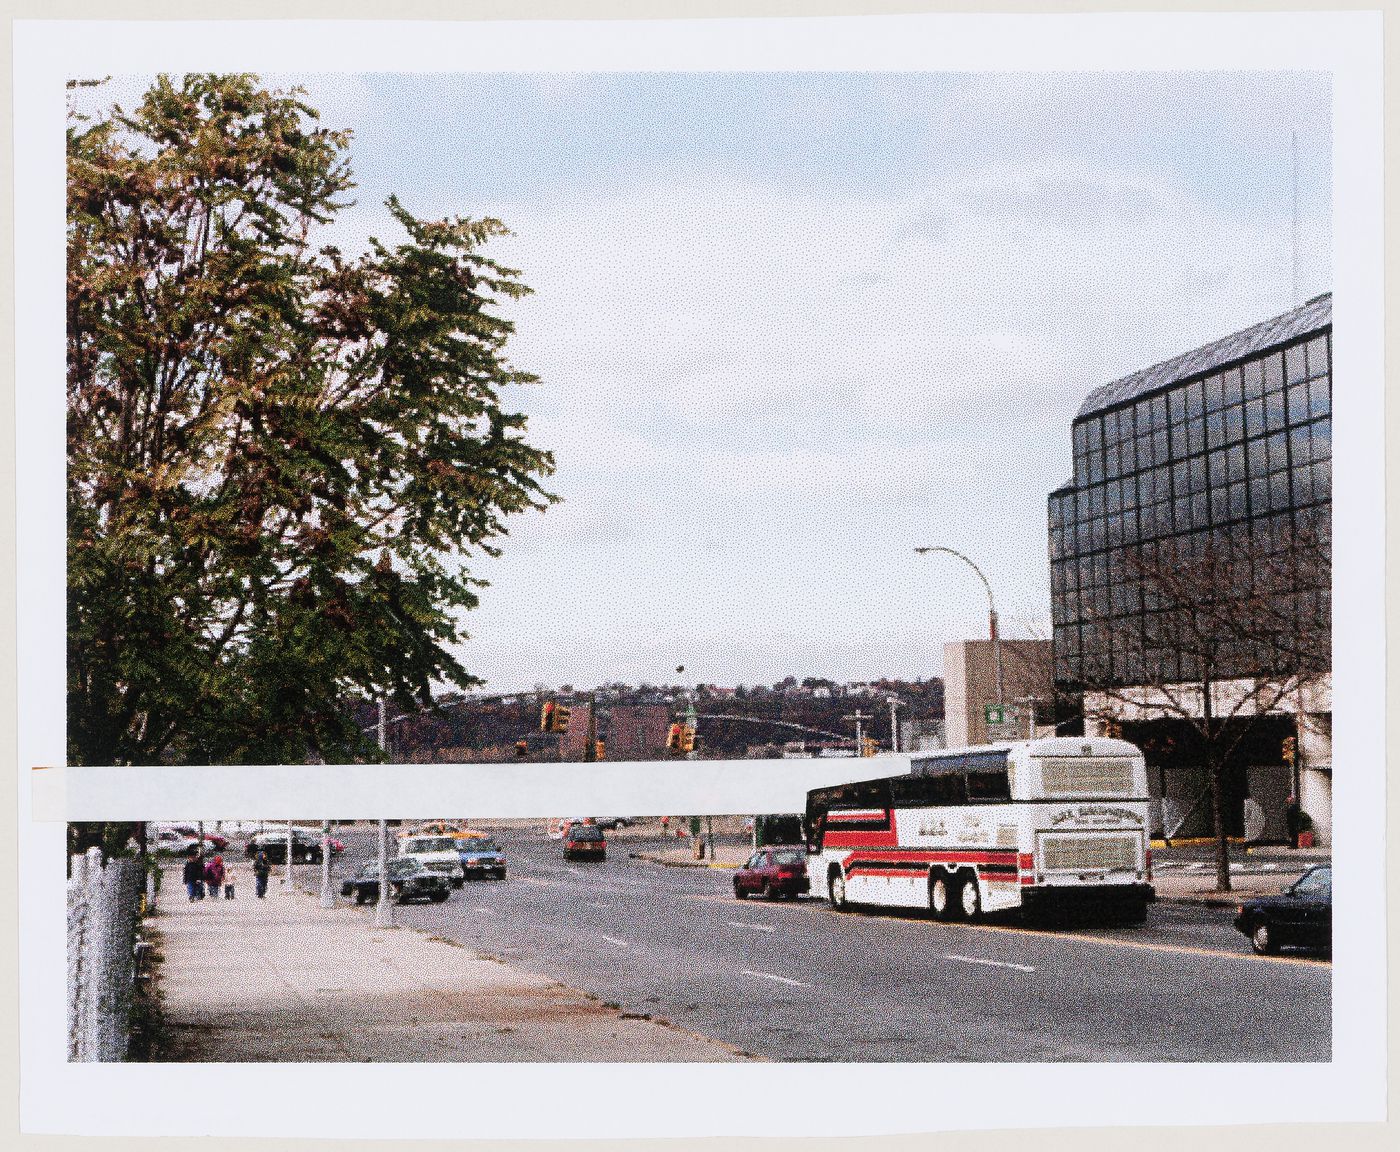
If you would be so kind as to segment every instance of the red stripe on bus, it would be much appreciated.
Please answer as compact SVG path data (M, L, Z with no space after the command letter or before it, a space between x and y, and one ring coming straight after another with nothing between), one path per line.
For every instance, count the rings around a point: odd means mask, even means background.
M867 847L876 848L893 847L899 842L896 831L845 831L827 830L823 838L824 843L831 846L856 848Z
M986 850L965 851L901 849L893 851L877 851L863 852L858 849L846 858L848 864L873 859L904 862L1000 864L999 865L1013 866L1006 856L1014 855L1014 851ZM883 849L883 845L867 844L870 849Z

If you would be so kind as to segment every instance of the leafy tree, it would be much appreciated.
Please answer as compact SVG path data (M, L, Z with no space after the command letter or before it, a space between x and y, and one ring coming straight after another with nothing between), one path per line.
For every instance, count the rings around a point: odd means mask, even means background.
M503 391L535 380L504 359L511 324L501 306L528 293L517 274L481 253L506 227L492 218L417 219L394 197L386 205L403 237L352 257L325 243L323 231L349 203L348 132L322 128L300 89L272 92L248 75L160 77L130 113L115 105L88 117L70 109L67 139L68 753L73 763L282 762L350 756L364 745L344 703L348 694L389 694L402 706L429 701L432 683L479 684L449 651L482 584L464 566L472 554L495 555L508 516L555 500L540 486L554 462L524 440L525 417L504 406Z

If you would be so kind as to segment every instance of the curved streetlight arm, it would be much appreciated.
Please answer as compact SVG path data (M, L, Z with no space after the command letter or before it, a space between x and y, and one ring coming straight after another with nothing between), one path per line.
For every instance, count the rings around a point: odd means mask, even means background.
M996 682L996 703L1001 706L1004 702L1004 682L1001 656L998 617L992 588L987 578L978 565L967 556L959 551L948 546L922 546L914 549L917 554L943 553L953 556L968 565L975 573L982 583L987 595L989 606L989 624L990 638L993 644Z

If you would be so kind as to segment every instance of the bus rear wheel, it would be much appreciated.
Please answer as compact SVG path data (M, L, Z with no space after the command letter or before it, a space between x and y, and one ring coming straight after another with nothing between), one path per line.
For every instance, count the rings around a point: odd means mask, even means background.
M962 917L968 920L975 920L981 913L980 899L980 888L975 875L964 875L958 884L956 906Z

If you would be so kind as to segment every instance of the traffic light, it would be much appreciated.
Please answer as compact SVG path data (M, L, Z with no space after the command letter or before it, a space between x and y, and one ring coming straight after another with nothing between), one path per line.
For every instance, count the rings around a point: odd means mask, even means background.
M696 730L688 726L683 726L681 730L680 745L681 752L689 753L695 750L696 743Z
M515 748L516 756L523 757L528 754L528 741L524 739L516 741Z
M873 757L876 753L878 747L878 743L874 738L868 737L864 737L862 741L862 745L860 753L861 757Z
M542 706L540 726L541 731L553 733L563 733L567 732L570 714L570 709L566 706L553 701L548 701Z
M680 751L682 740L682 726L678 723L674 723L669 727L666 748L670 751Z
M1288 736L1283 739L1282 746L1282 758L1286 764L1291 765L1295 763L1297 755L1297 740L1295 736Z
M595 760L602 761L605 757L605 742L601 739L595 741Z

